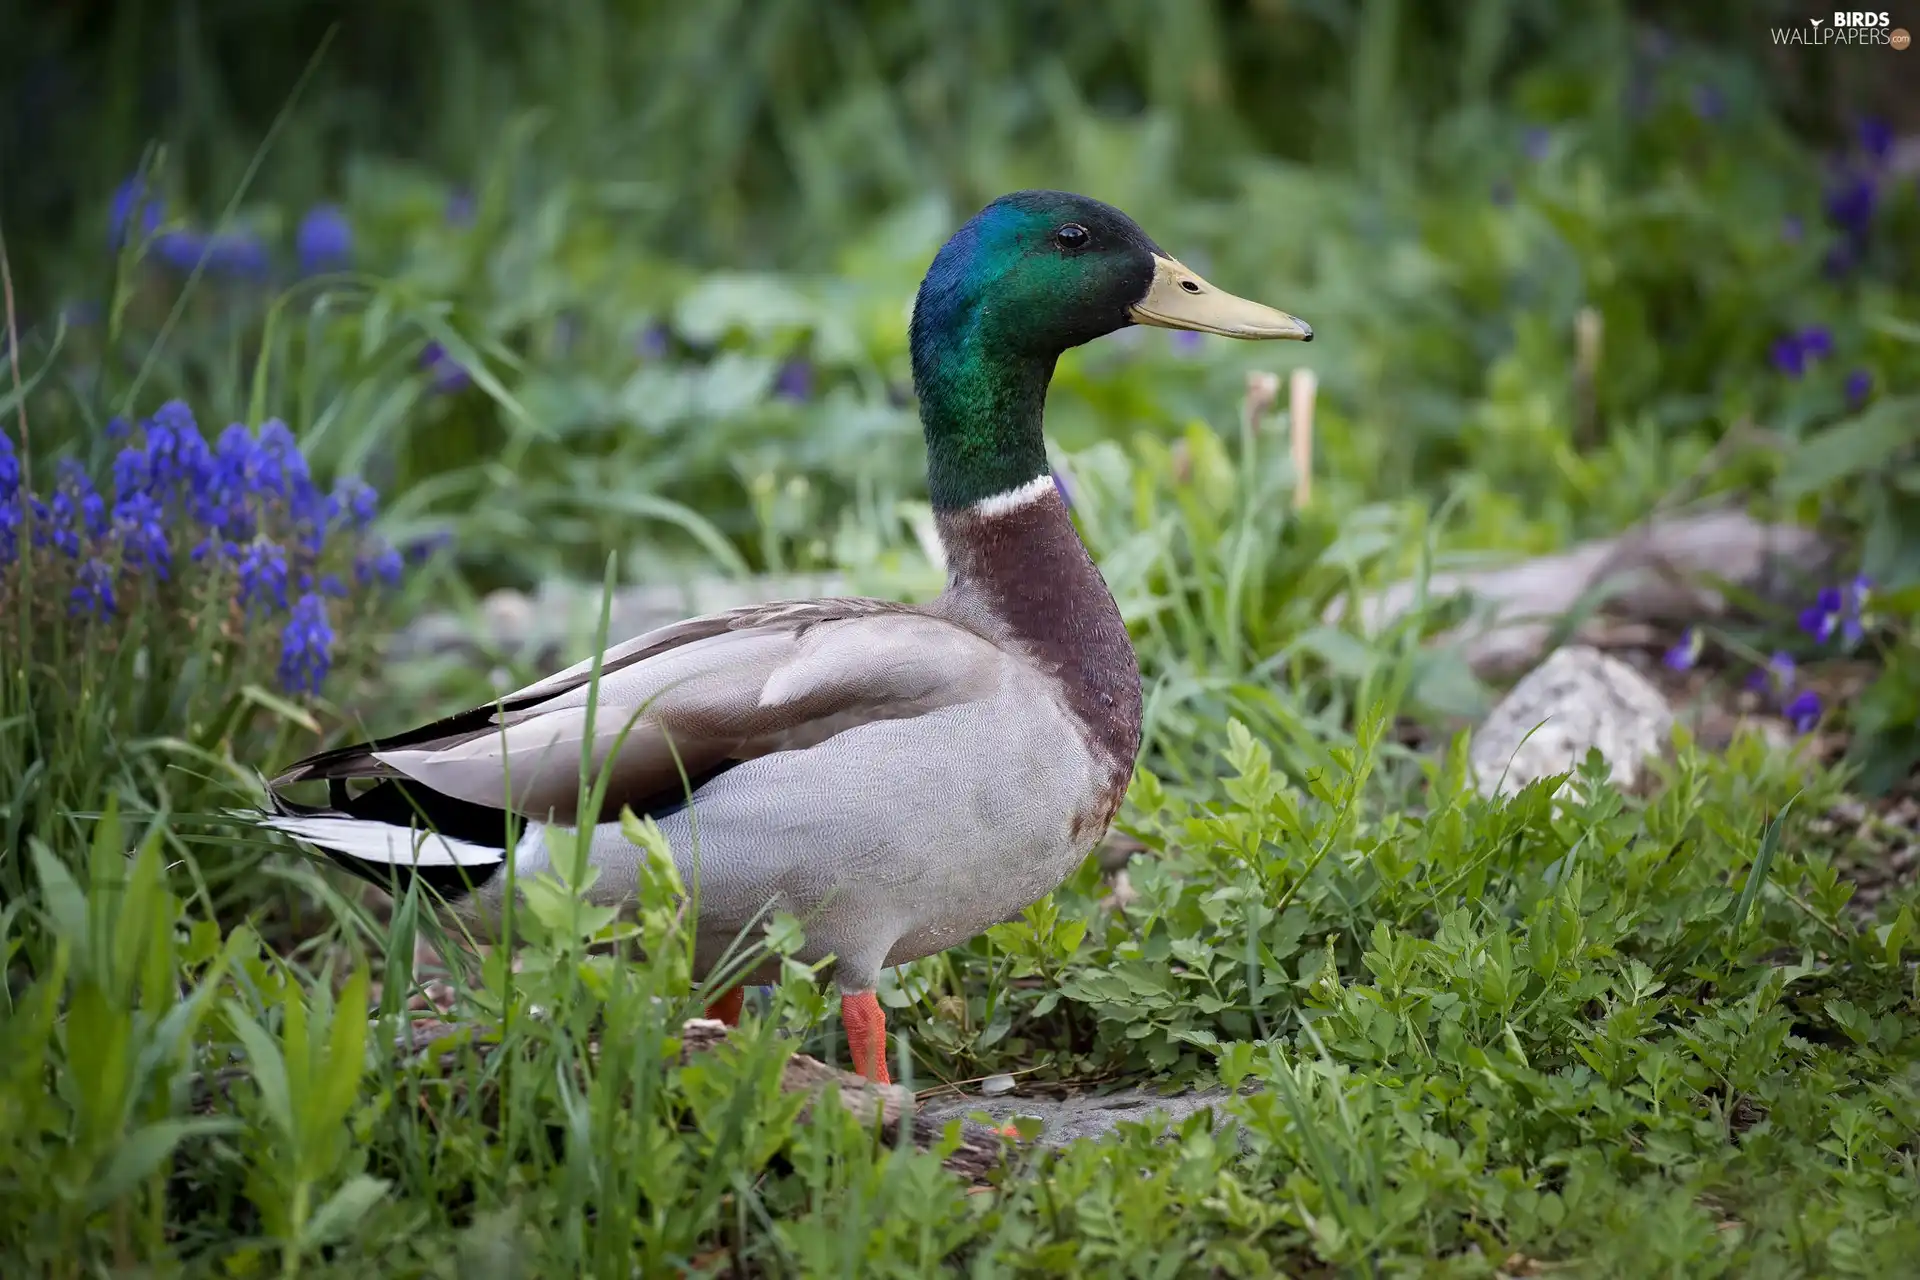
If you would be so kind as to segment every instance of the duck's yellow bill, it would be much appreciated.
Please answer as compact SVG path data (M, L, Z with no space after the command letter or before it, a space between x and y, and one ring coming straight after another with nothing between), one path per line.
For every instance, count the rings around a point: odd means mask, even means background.
M1145 297L1130 309L1131 319L1140 324L1256 340L1289 339L1312 341L1314 334L1309 324L1291 315L1218 289L1176 260L1155 255L1155 275Z

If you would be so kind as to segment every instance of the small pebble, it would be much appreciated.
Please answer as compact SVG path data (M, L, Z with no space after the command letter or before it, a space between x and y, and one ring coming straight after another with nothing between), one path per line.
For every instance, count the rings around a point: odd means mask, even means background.
M1012 1075L1003 1073L990 1076L983 1081L981 1087L981 1093L986 1096L996 1096L1010 1092L1015 1088L1015 1082Z

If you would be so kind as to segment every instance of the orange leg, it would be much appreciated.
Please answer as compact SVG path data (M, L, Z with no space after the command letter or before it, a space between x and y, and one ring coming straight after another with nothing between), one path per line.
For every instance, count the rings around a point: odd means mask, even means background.
M711 1019L716 1019L730 1027L738 1026L744 999L744 986L735 986L707 1006L706 1016Z
M860 1075L879 1084L891 1084L887 1063L887 1042L885 1018L873 991L854 994L842 994L841 1015L846 1034L852 1068Z

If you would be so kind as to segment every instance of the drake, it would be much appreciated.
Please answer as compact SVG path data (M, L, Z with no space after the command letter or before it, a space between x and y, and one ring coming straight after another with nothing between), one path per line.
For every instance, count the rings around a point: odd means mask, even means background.
M703 974L770 909L793 913L806 927L802 960L831 958L852 1065L868 1079L888 1082L885 1019L873 993L879 970L938 952L1018 914L1066 879L1106 831L1129 785L1141 738L1139 666L1125 626L1056 489L1043 445L1043 403L1060 354L1134 323L1249 339L1312 339L1312 329L1293 316L1218 290L1162 250L1122 211L1082 195L1031 190L1000 197L965 224L937 254L918 292L910 326L911 359L927 449L928 486L950 574L946 592L924 607L860 597L754 606L673 624L605 651L587 759L610 779L602 812L656 818L685 879L699 882L695 972ZM593 667L591 659L481 707L390 738L326 752L295 764L269 785L274 812L263 820L389 889L419 877L482 929L504 908L508 859L522 878L548 869L544 824L574 825ZM633 897L643 853L605 819L591 833L595 899L614 904ZM297 804L284 789L314 779L329 783L327 805ZM715 1001L711 1011L731 1023L741 1008L738 986ZM509 850L508 811L522 820Z

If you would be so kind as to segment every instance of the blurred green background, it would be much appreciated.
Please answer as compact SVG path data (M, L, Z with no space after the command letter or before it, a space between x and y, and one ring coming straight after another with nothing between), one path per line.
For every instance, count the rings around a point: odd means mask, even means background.
M1198 420L1230 435L1244 372L1311 359L1321 383L1317 505L1334 524L1376 503L1447 550L1529 552L1625 526L1667 495L1736 424L1756 428L1713 456L1704 484L1800 519L1840 519L1863 535L1867 569L1885 586L1920 578L1920 540L1894 463L1909 457L1920 280L1911 79L1920 51L1779 45L1773 29L1809 25L1792 5L1317 2L937 3L67 3L0 8L0 200L33 395L35 454L88 449L109 417L183 394L208 422L285 416L324 472L364 471L384 489L396 537L451 531L464 582L483 589L565 575L595 580L610 549L625 579L840 566L906 591L928 580L914 535L922 460L906 365L904 318L918 276L945 235L986 199L1024 185L1074 188L1115 202L1222 285L1309 317L1321 341L1288 352L1133 331L1072 354L1057 382L1048 420L1063 463L1130 475ZM302 249L316 207L340 218L330 254ZM1832 486L1787 485L1814 449ZM1838 462L1825 432L1867 416ZM1583 369L1576 333L1584 309L1596 338ZM1407 570L1417 537L1377 567ZM142 172L155 209L126 199Z

